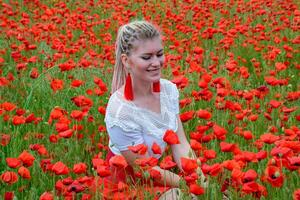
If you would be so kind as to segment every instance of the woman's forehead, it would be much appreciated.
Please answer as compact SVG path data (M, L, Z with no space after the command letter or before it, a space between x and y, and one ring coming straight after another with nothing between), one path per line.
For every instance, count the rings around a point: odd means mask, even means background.
M133 47L132 51L135 53L141 54L148 53L155 53L163 49L162 41L160 37L155 37L155 38L139 40L137 40L133 43Z

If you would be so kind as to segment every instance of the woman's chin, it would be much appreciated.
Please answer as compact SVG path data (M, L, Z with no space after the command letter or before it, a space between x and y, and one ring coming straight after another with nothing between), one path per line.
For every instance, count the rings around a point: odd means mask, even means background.
M160 76L152 77L151 79L152 81L150 82L158 82L160 80L161 76L159 75Z

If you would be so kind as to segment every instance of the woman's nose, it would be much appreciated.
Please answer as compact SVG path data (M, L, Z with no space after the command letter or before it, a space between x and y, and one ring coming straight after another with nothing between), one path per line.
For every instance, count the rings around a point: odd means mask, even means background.
M160 58L156 56L155 55L152 61L152 65L155 66L159 66L161 63Z

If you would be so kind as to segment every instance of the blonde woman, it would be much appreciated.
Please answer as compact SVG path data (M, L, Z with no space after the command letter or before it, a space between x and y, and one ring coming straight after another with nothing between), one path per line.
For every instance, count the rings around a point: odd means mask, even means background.
M162 154L155 154L151 149L154 144L158 145L163 153L167 145L162 138L167 130L173 130L177 135L180 143L171 145L172 155L180 170L182 170L181 163L181 157L197 159L190 146L185 135L179 115L179 94L176 85L169 81L161 78L161 73L165 60L164 52L161 35L158 29L152 24L146 21L134 21L120 27L118 31L116 46L116 57L112 83L112 94L109 100L105 117L106 128L109 135L109 151L107 157L107 161L115 155L123 155L129 165L126 170L122 172L111 169L115 172L110 179L116 182L121 181L126 182L126 177L131 176L134 180L132 168L136 165L135 160L140 158L151 157L160 158ZM179 191L180 176L168 170L161 169L158 165L154 169L160 172L162 178L155 185L157 189L157 194L156 199L179 199ZM127 148L133 146L143 144L148 147L146 153L142 155L135 153Z

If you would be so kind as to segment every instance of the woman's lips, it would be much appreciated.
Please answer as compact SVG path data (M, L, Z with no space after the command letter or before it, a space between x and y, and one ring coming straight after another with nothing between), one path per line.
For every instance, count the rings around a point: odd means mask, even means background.
M149 72L155 71L157 71L161 68L156 68L158 69L145 70Z

